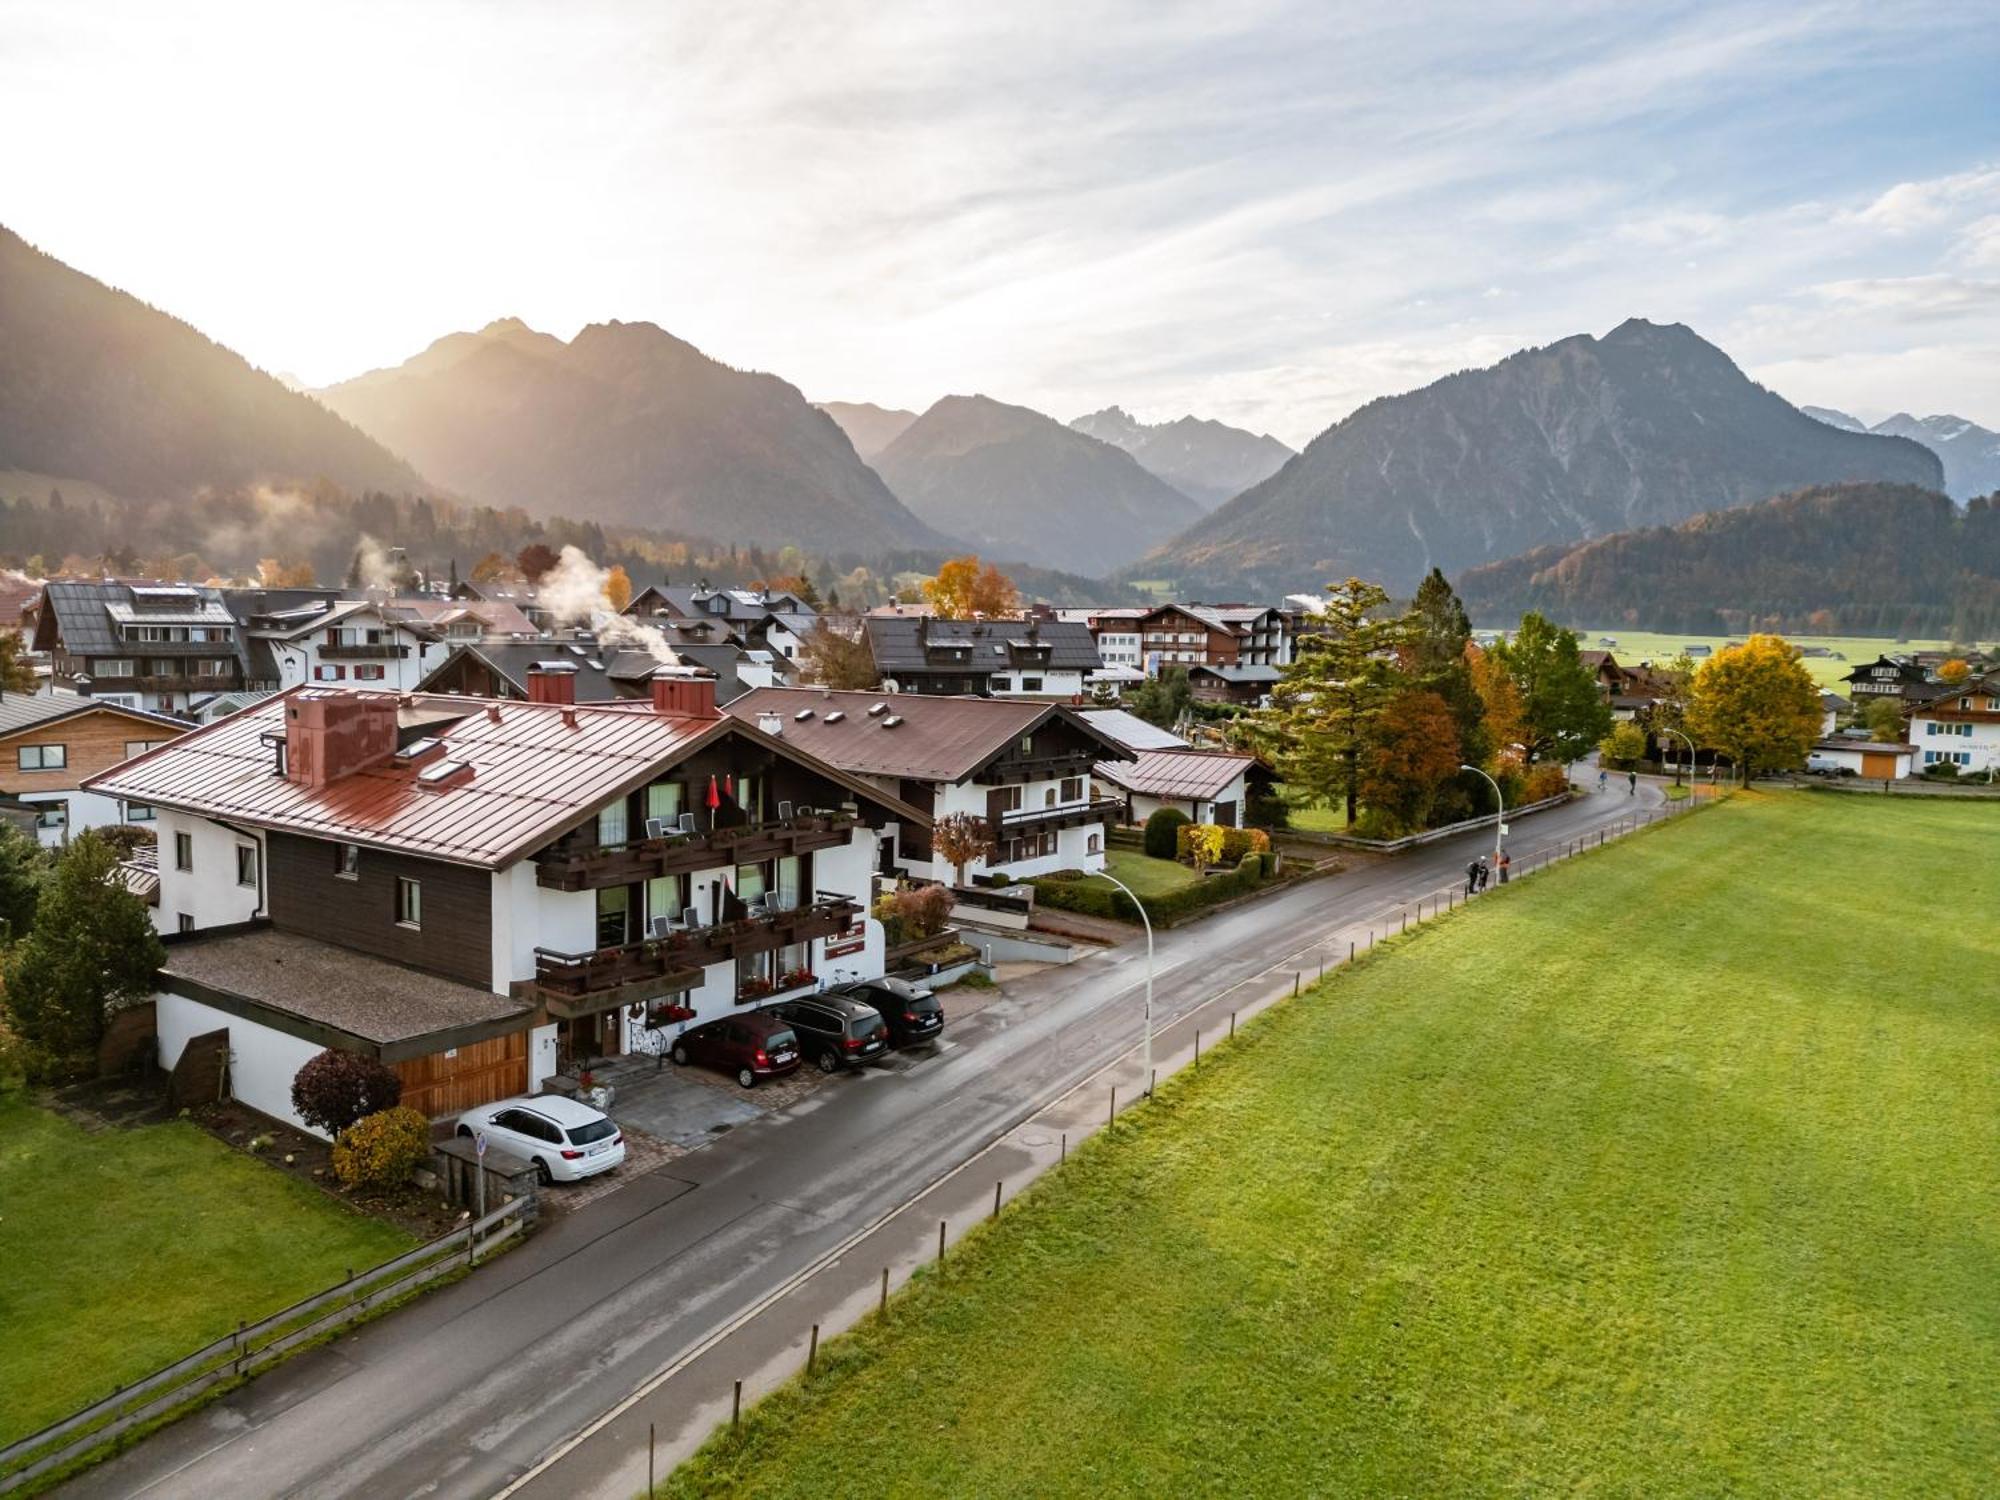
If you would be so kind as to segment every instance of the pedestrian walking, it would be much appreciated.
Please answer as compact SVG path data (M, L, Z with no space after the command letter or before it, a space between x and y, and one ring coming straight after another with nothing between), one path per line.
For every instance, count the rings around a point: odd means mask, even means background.
M1510 877L1511 861L1511 855L1503 850L1497 858L1498 876L1500 884L1504 885L1508 883Z
M1477 889L1482 892L1486 889L1490 879L1491 869L1486 859L1482 856L1477 862Z
M1466 868L1466 886L1468 898L1477 892L1478 886L1478 877L1481 863L1476 858L1469 862Z
M1608 771L1601 768L1599 773L1598 784L1598 789L1601 793L1607 789L1608 779Z
M1629 771L1628 776L1629 786L1628 791L1628 795L1635 796L1636 792L1637 780L1636 771Z

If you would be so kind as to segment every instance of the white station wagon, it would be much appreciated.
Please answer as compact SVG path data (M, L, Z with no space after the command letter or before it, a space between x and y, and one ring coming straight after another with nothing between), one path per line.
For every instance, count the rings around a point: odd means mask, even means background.
M625 1159L625 1146L619 1129L604 1113L560 1094L505 1099L461 1113L455 1133L470 1138L484 1132L490 1144L534 1163L542 1182L581 1180L618 1167Z

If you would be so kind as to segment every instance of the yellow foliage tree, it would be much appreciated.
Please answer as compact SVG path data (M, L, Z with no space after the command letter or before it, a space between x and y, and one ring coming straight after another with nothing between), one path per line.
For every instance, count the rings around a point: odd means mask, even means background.
M1695 740L1729 754L1746 782L1758 769L1789 768L1802 764L1820 732L1821 716L1818 688L1800 661L1798 650L1780 636L1757 634L1741 645L1726 648L1704 662L1693 678L1687 712L1688 727Z
M941 618L964 619L979 615L997 617L1013 615L1019 610L1019 594L1014 582L991 563L982 564L976 554L946 560L937 575L922 585L924 598Z
M474 563L469 576L471 582L484 583L506 580L516 576L517 571L512 561L498 552L490 552Z
M1203 871L1222 857L1225 840L1225 830L1219 825L1189 825L1186 830L1188 850L1197 871Z
M1525 719L1518 688L1503 662L1474 643L1465 647L1465 657L1475 690L1483 706L1483 723L1495 754L1502 760L1517 759L1520 752L1508 752L1524 739Z
M311 587L315 582L314 569L309 561L284 562L276 558L266 558L259 561L257 572L258 584L265 588L296 588Z
M1938 678L1943 682L1955 684L1967 680L1970 675L1969 663L1961 658L1952 658L1941 664L1938 669Z
M633 596L633 585L623 565L614 565L609 571L605 582L604 593L613 610L623 613Z

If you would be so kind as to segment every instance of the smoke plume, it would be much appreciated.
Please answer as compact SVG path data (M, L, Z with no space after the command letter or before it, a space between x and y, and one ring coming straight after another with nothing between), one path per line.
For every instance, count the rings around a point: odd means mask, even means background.
M537 586L538 601L558 625L574 625L592 629L602 644L644 650L663 665L679 665L682 661L661 630L621 614L607 593L610 570L597 566L576 545L563 546L556 567L544 575Z

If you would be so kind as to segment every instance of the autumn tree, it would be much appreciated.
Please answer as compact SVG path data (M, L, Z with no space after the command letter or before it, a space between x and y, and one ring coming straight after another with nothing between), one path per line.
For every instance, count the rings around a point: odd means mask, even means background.
M1404 622L1388 613L1388 596L1379 586L1354 577L1327 587L1328 601L1316 619L1319 631L1301 639L1272 694L1270 707L1256 714L1252 730L1292 793L1329 805L1344 802L1350 825L1356 818L1363 756L1370 746L1376 721L1400 688L1395 654L1404 634Z
M1942 663L1937 670L1938 680L1948 684L1957 684L1965 681L1970 675L1970 665L1964 658L1954 657Z
M633 584L623 565L613 565L607 572L603 590L605 598L614 612L622 613L630 602L633 594Z
M965 884L965 867L974 860L990 855L994 849L993 830L986 820L969 813L957 812L938 818L932 828L932 846L936 855L953 866L956 885Z
M1491 652L1470 644L1464 652L1468 673L1482 706L1482 729L1491 755L1504 757L1511 753L1511 747L1521 743L1526 733L1519 693L1503 662Z
M1000 617L1015 615L1020 608L1018 591L1012 580L991 563L982 564L976 554L946 560L935 576L922 585L923 598L940 618L967 619L975 616Z
M1211 824L1193 824L1187 828L1186 845L1195 870L1200 874L1221 859L1225 848L1226 834L1222 826Z
M1646 734L1636 723L1623 722L1615 725L1610 733L1600 741L1598 747L1601 765L1621 769L1631 769L1644 759L1648 747Z
M257 580L260 587L271 589L282 588L304 588L313 586L315 579L314 568L310 561L303 560L283 561L277 558L266 558L258 561Z
M1471 640L1471 623L1460 598L1439 569L1433 568L1420 585L1405 623L1404 660L1412 685L1442 699L1452 715L1459 758L1466 763L1484 765L1495 747L1485 728L1485 708L1466 659Z
M1524 615L1513 640L1496 643L1491 652L1506 668L1519 696L1527 760L1575 761L1610 730L1611 712L1592 671L1582 662L1576 633L1557 626L1537 612Z
M504 580L514 576L515 565L499 552L488 552L473 565L468 580L474 583L490 583Z
M1727 647L1706 660L1694 676L1688 712L1690 731L1700 741L1724 751L1736 763L1745 782L1759 769L1788 768L1802 764L1819 734L1821 719L1818 688L1800 660L1798 650L1779 636L1757 634L1740 646Z
M1902 743L1905 733L1903 706L1899 696L1878 696L1870 699L1862 709L1861 719L1873 741L1881 743Z
M804 639L801 650L808 677L818 685L837 690L871 690L880 684L880 674L865 635L857 630L853 635L837 627L826 617L821 617Z
M1457 720L1450 705L1436 691L1413 687L1392 698L1383 708L1362 763L1359 791L1361 801L1407 829L1420 829L1428 824L1441 793L1456 779L1461 764Z
M537 582L556 567L560 560L558 553L543 542L533 542L521 548L516 557L516 565L523 578L531 583Z

